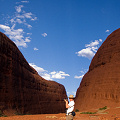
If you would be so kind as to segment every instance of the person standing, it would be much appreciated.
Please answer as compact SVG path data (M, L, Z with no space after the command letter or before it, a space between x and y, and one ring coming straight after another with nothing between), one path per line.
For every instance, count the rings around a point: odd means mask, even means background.
M74 101L74 97L75 96L71 95L70 94L69 99L70 102L68 104L68 100L64 99L64 100L66 103L66 109L67 107L66 116L66 120L73 120L73 116L72 113L74 109L75 102Z

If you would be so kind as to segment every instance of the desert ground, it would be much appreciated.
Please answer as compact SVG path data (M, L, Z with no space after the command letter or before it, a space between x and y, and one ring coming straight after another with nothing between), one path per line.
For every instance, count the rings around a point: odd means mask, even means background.
M75 115L74 120L120 120L120 107L115 107L117 108L108 108L104 110L89 110L89 113L91 112L91 114L80 114L82 112L76 112L76 117ZM65 120L66 118L66 117L65 113L60 113L58 114L45 114L29 115L18 115L6 116L6 117L4 116L0 117L0 120ZM96 114L93 114L94 113Z

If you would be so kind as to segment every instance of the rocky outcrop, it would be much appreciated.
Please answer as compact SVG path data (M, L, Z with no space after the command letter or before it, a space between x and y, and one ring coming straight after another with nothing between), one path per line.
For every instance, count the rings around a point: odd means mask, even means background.
M40 76L38 74L28 63L22 54L16 46L7 36L0 32L0 110L4 111L5 110L10 109L14 109L16 112L24 114L36 114L41 113L39 114L50 113L58 113L65 112L65 104L62 98L66 98L66 92L64 86L60 84L53 81L48 81L44 79Z
M106 106L110 107L114 106L119 107L120 105L120 29L118 29L111 34L110 34L98 50L96 54L92 60L90 65L89 67L89 71L85 74L77 91L75 100L76 104L75 108L81 110L86 110L94 108L98 108Z

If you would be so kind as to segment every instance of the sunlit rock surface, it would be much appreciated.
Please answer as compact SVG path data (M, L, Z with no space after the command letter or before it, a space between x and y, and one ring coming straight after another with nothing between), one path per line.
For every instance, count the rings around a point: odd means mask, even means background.
M120 29L117 29L117 30L110 34L98 50L96 54L92 60L88 71L84 76L80 85L77 91L76 98L75 100L76 104L75 108L81 110L85 110L93 108L98 108L106 106L110 107L114 106L119 107L120 105Z

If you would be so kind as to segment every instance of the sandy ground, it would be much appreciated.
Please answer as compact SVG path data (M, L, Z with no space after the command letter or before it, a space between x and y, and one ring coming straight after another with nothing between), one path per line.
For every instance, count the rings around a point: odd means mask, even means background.
M80 112L76 112L76 117L75 115L74 120L120 120L120 107L115 108L109 109L109 108L106 110L92 110L92 112L94 111L98 113L95 114L80 114ZM59 113L61 114L46 114L30 115L22 115L12 116L4 117L0 117L0 120L64 120L66 119L66 115L63 113Z
M65 114L45 114L43 115L30 115L16 116L2 117L0 117L0 120L65 120L66 118ZM84 114L85 115L81 114L80 115L76 115L74 118L74 120L115 120L116 117L114 116L107 116L103 115L105 116L99 115L90 115L86 114L88 115ZM120 119L116 119L116 120L120 120Z

